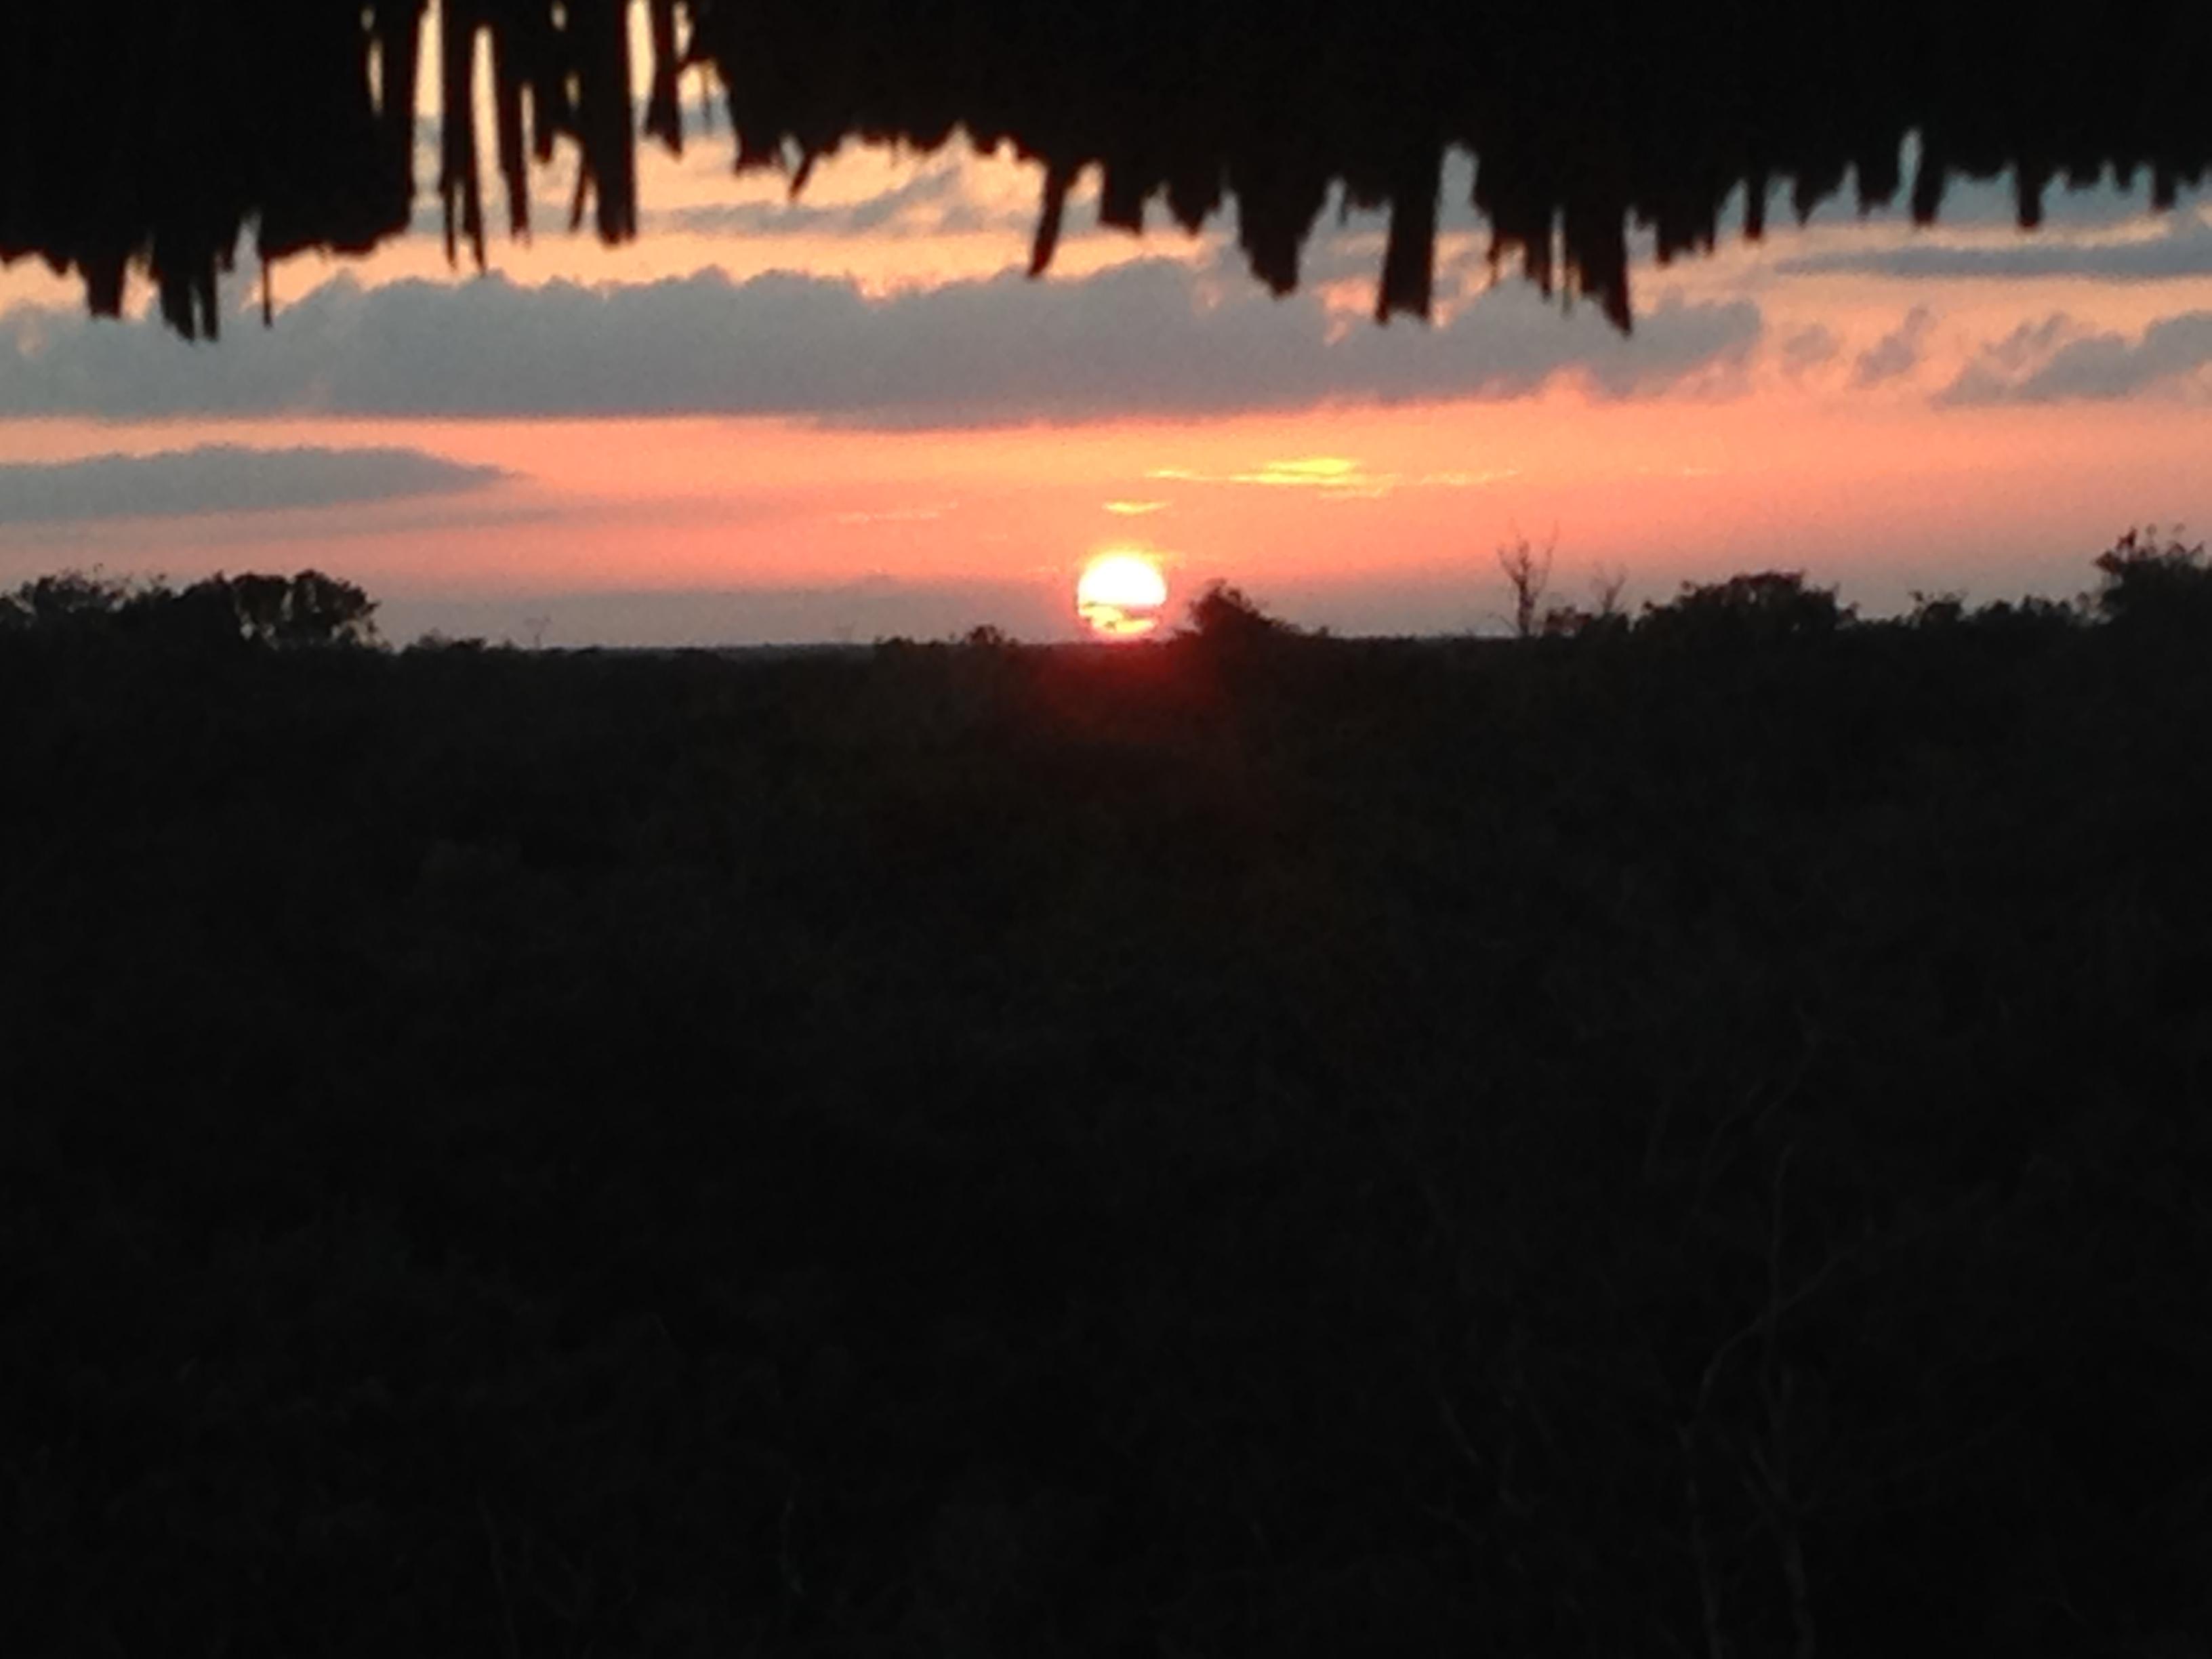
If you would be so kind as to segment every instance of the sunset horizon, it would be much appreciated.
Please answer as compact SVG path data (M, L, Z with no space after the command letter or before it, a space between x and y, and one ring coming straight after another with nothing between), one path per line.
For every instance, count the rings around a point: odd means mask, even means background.
M475 276L419 234L357 259L294 258L271 272L272 325L244 271L224 291L230 325L215 343L174 340L134 289L132 321L86 319L71 289L27 263L0 271L0 580L70 567L186 579L220 568L334 567L380 594L397 628L571 643L725 643L945 634L986 623L1033 640L1081 636L1066 592L1085 560L1133 536L1188 588L1232 580L1303 625L1391 635L1493 628L1502 607L1493 551L1519 535L1556 536L1561 592L1620 569L1637 603L1742 568L1798 568L1875 612L1937 589L1991 598L2078 591L2081 563L2130 525L2212 523L2212 222L2202 190L2153 215L2143 184L2052 193L2041 228L2018 230L2004 181L1955 185L1937 226L1833 204L1745 241L1740 191L1713 252L1660 265L1632 234L1633 331L1488 270L1463 155L1444 169L1434 321L1370 319L1382 222L1355 209L1325 216L1297 294L1273 300L1234 268L1226 216L1200 234L1095 228L1097 176L1076 181L1052 276L1023 275L1037 170L956 140L933 155L853 147L816 167L799 194L775 174L732 177L713 148L641 161L647 240L614 250L557 230L489 245L490 271Z
M1959 0L1595 0L1559 7L1337 0L20 0L0 28L0 1625L11 1656L1396 1659L1414 1654L2212 1656L2212 5L2123 0L2040 27Z

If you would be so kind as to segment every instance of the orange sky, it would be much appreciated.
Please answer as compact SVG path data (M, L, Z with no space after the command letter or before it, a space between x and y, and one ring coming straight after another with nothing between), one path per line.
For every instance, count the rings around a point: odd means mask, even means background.
M1049 405L938 410L927 372L880 419L868 401L876 357L855 353L822 402L782 415L590 415L554 386L541 418L347 415L298 387L220 415L132 414L131 375L97 354L149 322L82 326L74 290L22 265L1 274L0 428L0 583L71 565L170 574L316 565L368 585L398 634L434 626L555 641L866 637L991 621L1034 636L1072 631L1073 575L1088 554L1113 544L1158 551L1179 593L1224 576L1297 620L1389 630L1492 626L1503 603L1491 551L1514 535L1557 536L1559 585L1572 598L1595 567L1626 568L1632 599L1746 568L1802 568L1880 610L1915 587L2067 593L2086 585L2089 557L2130 523L2212 523L2212 362L2191 319L2212 319L2212 216L2199 196L2166 221L2124 216L2111 190L2027 239L1972 198L1933 232L1835 207L1760 244L1637 273L1638 336L1620 342L1587 307L1567 317L1489 294L1481 228L1463 207L1447 212L1437 329L1407 343L1369 322L1382 226L1357 215L1310 255L1307 296L1280 308L1225 263L1229 227L1134 237L1091 230L1081 202L1031 327L1050 364L1000 369ZM599 300L670 276L795 272L885 320L881 357L936 349L934 312L899 313L899 297L958 295L1024 262L1036 176L1011 158L850 150L821 167L794 209L774 176L730 177L726 139L712 135L643 170L644 240L613 252L558 231L492 253L506 286L474 289L486 305L519 305L542 284L569 281ZM505 470L492 484L287 510L164 510L128 518L81 502L59 517L9 511L8 481L86 456L161 454L218 443L268 449L392 447ZM1158 336L1122 321L1093 277L1169 256L1182 275L1147 277L1194 341L1277 338L1291 316L1314 316L1313 376L1286 390L1273 365L1224 352L1218 389L1116 392ZM302 258L276 272L277 336L349 292L325 287L343 269L373 298L411 277L469 289L428 234L347 266ZM1733 316L1747 332L1705 358L1667 343L1674 319ZM1415 356L1465 337L1468 395L1421 380ZM187 376L236 374L255 346L228 340L190 360ZM2073 269L2002 270L2023 246L2066 250ZM684 326L715 331L720 291L684 298ZM795 374L843 349L834 331L794 343ZM1899 270L1898 250L1937 251L1954 269Z
M2130 516L2166 515L2175 495L2204 489L2205 424L2136 408L2086 426L2067 410L1990 410L1930 440L1937 417L1907 408L1796 407L1778 398L1747 398L1695 410L1596 403L1564 389L1508 404L957 433L850 434L765 422L329 422L315 436L330 444L405 442L520 476L427 516L422 503L70 525L8 574L65 562L192 576L213 570L320 565L416 604L461 599L584 619L605 591L832 586L874 578L1035 587L1054 605L1088 554L1111 545L1158 552L1179 592L1218 575L1316 622L1364 614L1358 588L1419 590L1397 602L1443 629L1483 625L1497 606L1491 550L1516 533L1558 538L1559 579L1571 590L1599 565L1627 569L1633 593L1662 596L1677 581L1754 568L1804 568L1885 607L1914 587L1966 586L1987 594L2086 582L2086 558ZM10 434L24 458L175 444L178 431L54 422ZM228 441L274 445L299 440L300 424L226 423ZM1035 627L1036 607L983 620Z

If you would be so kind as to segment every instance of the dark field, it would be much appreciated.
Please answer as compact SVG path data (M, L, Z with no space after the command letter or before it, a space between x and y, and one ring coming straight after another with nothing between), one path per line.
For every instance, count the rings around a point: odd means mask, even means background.
M255 644L158 606L16 607L0 650L0 1645L29 1655L1085 1655L2198 1653L2212 1631L2212 574L2186 550L2137 550L2106 568L2095 601L1859 622L1787 579L1747 580L1626 620L1563 619L1559 638L1391 643L1297 637L1229 606L1190 636L1121 652L974 643L769 660Z

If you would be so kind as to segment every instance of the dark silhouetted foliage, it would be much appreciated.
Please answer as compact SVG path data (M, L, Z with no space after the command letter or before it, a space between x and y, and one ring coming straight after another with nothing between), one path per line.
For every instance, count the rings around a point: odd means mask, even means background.
M1545 608L1536 631L1547 639L1620 637L1627 633L1632 623L1621 602L1627 578L1625 568L1601 568L1594 573L1590 580L1591 603L1589 606L1555 605Z
M2174 534L2160 544L2155 526L2145 530L2130 529L2094 562L2101 579L2099 588L2086 600L2101 617L2130 629L2152 629L2190 633L2209 648L2212 648L2212 562L2208 562L2204 544L2185 544Z
M1911 594L1912 607L1906 617L1911 625L1921 629L1941 629L1954 627L1966 620L1967 610L1963 593L1954 592L1927 593L1917 590Z
M1292 638L1228 588L1201 599L1189 637L1131 647L945 643L757 656L458 649L191 649L112 629L137 600L98 580L30 584L0 607L9 761L0 799L0 1630L10 1655L761 1655L2105 1653L2200 1652L2212 1638L2212 652L2145 653L2118 612L2016 605L1863 620L1797 576L1700 588L1620 629L1539 641Z
M1803 572L1769 572L1736 575L1713 585L1685 584L1680 597L1663 605L1648 603L1636 626L1646 636L1699 650L1735 651L1825 637L1851 619L1854 608L1838 604L1835 590L1808 586Z
M172 646L218 649L244 643L286 648L365 646L375 642L374 604L360 587L307 569L289 578L270 574L215 575L177 591L162 580L136 581L80 572L40 577L0 597L0 627L39 638L73 642L156 641Z
M1287 637L1297 631L1269 613L1240 589L1218 580L1209 584L1188 605L1184 635L1211 647L1232 648L1249 647Z

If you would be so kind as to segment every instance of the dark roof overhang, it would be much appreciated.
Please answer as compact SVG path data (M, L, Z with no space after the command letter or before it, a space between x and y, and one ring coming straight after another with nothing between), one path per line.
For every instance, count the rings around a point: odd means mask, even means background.
M704 65L724 91L740 167L815 158L853 137L934 148L962 129L981 144L1007 140L1045 167L1033 266L1049 263L1069 183L1089 164L1103 167L1103 216L1133 228L1156 192L1192 228L1234 197L1239 239L1257 277L1279 291L1297 283L1300 249L1334 183L1391 215L1377 314L1428 309L1441 155L1454 144L1477 155L1474 204L1531 277L1592 296L1621 327L1629 322L1627 226L1651 226L1662 258L1713 246L1723 202L1748 184L1747 231L1758 236L1768 181L1786 177L1801 214L1854 175L1863 204L1893 198L1903 136L1922 135L1920 172L1909 185L1915 217L1935 217L1948 176L2015 170L2021 223L2033 226L2050 184L2148 172L2160 206L2212 163L2212 6L2201 0L2111 0L2061 27L1948 0L1587 0L1580 6L1335 0L647 0L650 96L634 102L628 0L445 0L441 176L449 248L483 256L485 167L501 175L510 229L528 228L527 168L572 144L580 160L573 221L612 242L635 234L637 140L682 144L678 73ZM0 258L33 255L82 276L92 310L116 313L134 265L151 275L167 321L189 337L216 331L216 280L243 245L266 261L312 247L358 252L406 229L414 198L415 119L426 0L21 0L0 20ZM487 43L495 95L488 133L467 118L469 46Z

